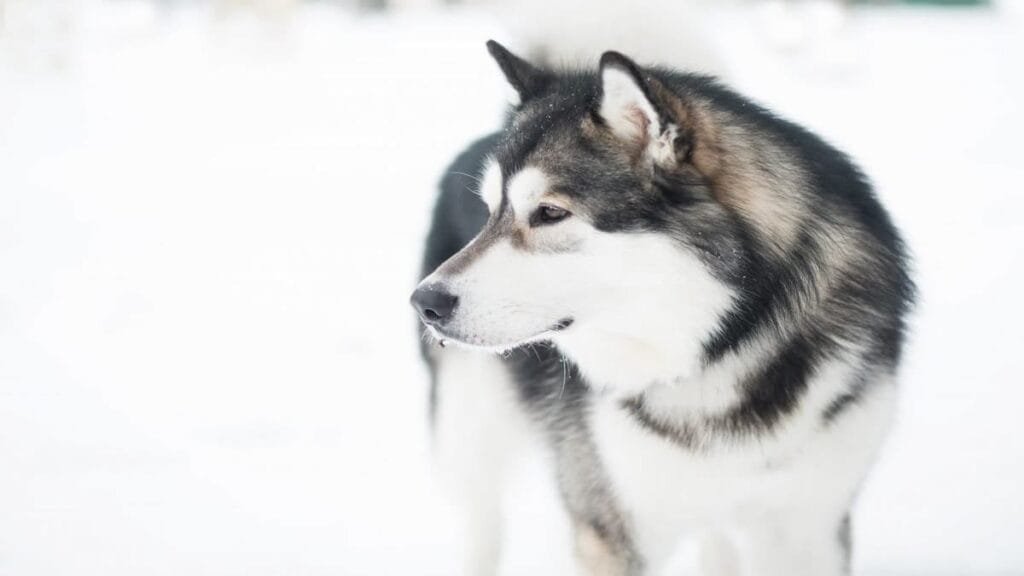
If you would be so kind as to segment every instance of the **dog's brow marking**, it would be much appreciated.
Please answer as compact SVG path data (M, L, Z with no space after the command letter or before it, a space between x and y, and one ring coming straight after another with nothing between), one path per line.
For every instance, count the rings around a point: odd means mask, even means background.
M534 166L527 166L511 176L507 184L506 194L514 212L525 216L534 201L546 192L549 180L545 174L538 168Z
M502 193L501 171L498 162L492 158L488 158L479 180L479 195L488 206L492 212L496 210L501 203Z

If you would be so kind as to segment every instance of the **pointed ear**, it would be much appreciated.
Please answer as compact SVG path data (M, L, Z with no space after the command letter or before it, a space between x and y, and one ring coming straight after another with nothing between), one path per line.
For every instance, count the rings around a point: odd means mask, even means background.
M489 52L496 61L509 82L519 95L521 103L525 102L541 93L554 78L551 74L534 66L511 52L494 40L489 40L486 45Z
M603 53L600 62L601 94L597 112L600 117L616 136L629 143L644 146L659 136L665 128L666 119L652 95L652 91L639 67L625 56L617 52L611 51Z

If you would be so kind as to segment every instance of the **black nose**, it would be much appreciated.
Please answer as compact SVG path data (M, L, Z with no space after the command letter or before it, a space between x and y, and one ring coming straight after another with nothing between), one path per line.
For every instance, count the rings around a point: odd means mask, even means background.
M428 286L419 288L412 294L411 301L423 322L429 325L442 325L449 320L458 302L458 298L437 286Z

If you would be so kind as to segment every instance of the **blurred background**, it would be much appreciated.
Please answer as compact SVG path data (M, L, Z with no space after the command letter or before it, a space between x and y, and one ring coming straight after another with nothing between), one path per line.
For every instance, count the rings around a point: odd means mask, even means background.
M407 298L414 283L435 186L447 162L469 141L498 127L510 93L482 44L491 37L544 61L594 65L601 50L615 48L643 60L710 72L847 150L864 166L913 247L922 296L904 370L900 420L859 502L854 521L856 571L865 574L1024 574L1024 335L1024 223L1024 149L1024 8L1018 2L660 1L210 0L0 0L0 575L454 574L459 560L460 528L431 478L426 375ZM572 570L567 524L543 469L528 461L509 496L506 574L566 574Z

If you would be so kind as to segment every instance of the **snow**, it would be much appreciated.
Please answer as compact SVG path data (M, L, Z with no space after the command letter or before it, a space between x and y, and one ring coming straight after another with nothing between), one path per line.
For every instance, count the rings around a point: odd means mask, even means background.
M356 17L326 4L305 4L277 16L213 15L202 6L80 0L58 9L56 26L9 16L0 35L0 547L0 575L111 574L451 574L458 558L458 526L431 481L425 371L418 358L415 326L406 299L414 281L435 182L455 151L497 124L507 92L482 43L503 30L492 18L475 11ZM865 166L912 244L922 295L903 377L904 394L899 425L862 496L854 523L859 571L880 574L1024 573L1024 427L1018 415L1022 399L1024 294L1021 151L1024 37L1020 12L874 9L855 12L840 33L812 50L770 49L757 16L737 9L717 15L715 38L739 88L842 145ZM566 573L570 565L565 523L540 469L529 468L510 497L508 574Z

